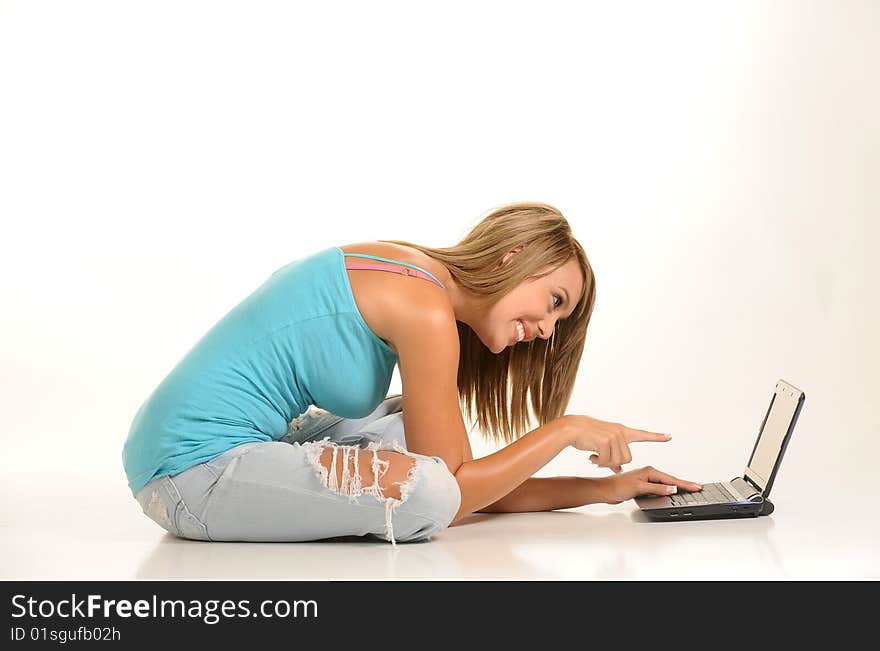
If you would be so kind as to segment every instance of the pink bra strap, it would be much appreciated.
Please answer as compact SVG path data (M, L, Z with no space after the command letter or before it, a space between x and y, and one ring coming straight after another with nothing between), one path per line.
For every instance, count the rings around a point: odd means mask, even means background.
M430 276L418 270L407 267L399 266L383 263L369 263L357 261L346 258L345 264L346 269L361 269L386 271L428 280L442 287L440 283Z

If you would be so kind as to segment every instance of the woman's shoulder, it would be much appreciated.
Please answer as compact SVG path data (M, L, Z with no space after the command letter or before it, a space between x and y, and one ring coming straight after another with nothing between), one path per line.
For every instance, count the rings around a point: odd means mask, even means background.
M446 285L450 274L443 264L417 249L403 245L378 241L365 241L363 242L346 244L339 247L344 253L353 253L377 256L417 266L429 272Z
M448 292L429 280L401 274L370 270L350 270L348 272L355 299L362 316L369 327L397 354L395 342L429 312L445 314L455 321ZM429 272L448 288L449 271L443 265L422 252L407 246L375 241L344 244L339 247L343 252L371 255L414 265Z

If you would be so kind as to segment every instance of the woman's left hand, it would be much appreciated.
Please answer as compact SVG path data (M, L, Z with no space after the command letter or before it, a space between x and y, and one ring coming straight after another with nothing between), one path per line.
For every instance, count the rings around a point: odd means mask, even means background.
M702 490L702 485L694 482L683 480L657 470L650 466L607 477L602 479L606 504L618 504L626 500L643 495L655 496L657 495L666 496L680 489L691 492Z

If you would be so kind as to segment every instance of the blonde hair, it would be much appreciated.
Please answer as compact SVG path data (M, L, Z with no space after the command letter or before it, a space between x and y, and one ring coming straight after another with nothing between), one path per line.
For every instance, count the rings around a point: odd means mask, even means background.
M539 424L543 425L562 416L570 399L585 343L586 334L596 297L595 278L584 249L574 237L569 224L560 211L551 205L535 202L517 202L495 208L477 223L458 244L450 247L433 248L400 240L379 240L418 249L446 266L457 285L477 296L477 304L487 311L508 293L525 281L545 276L575 256L582 271L584 289L569 318L558 320L553 335L547 340L537 337L527 344L510 346L498 354L492 353L467 324L457 322L460 345L458 392L466 419L475 422L485 438L498 444L509 444L527 432L533 419L528 410L529 401ZM505 254L516 249L515 264L500 264Z

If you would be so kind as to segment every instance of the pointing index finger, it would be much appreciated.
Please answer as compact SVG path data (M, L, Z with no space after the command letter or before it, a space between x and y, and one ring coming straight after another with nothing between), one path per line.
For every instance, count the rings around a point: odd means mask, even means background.
M626 438L628 442L642 441L657 442L663 442L671 440L671 435L630 428L627 428Z

